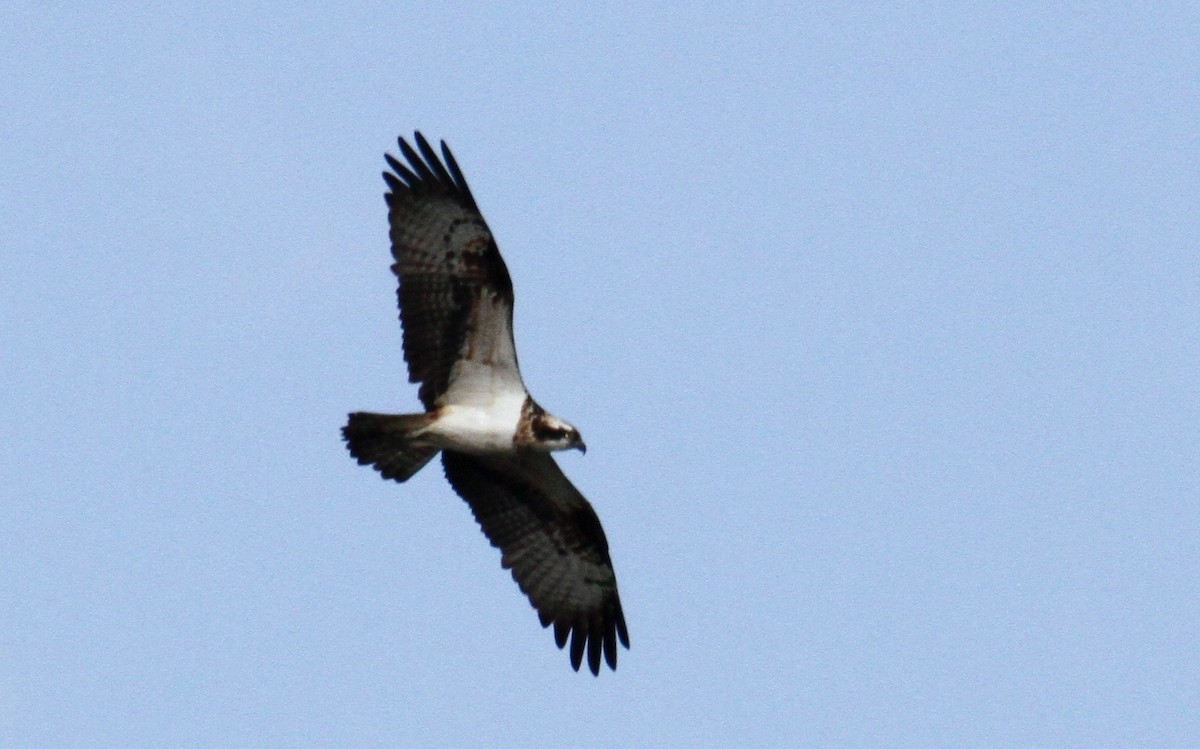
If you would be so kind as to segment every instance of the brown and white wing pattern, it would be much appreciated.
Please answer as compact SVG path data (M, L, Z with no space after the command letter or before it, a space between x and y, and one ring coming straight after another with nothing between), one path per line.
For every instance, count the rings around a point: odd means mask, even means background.
M419 396L426 409L432 409L458 377L483 375L487 380L476 386L491 391L497 388L522 388L512 336L513 291L510 276L491 233L449 148L441 142L441 158L419 132L414 134L416 150L401 137L398 145L407 165L389 155L385 156L392 171L382 173L390 191L385 196L388 207L394 271L399 281L398 296L410 382L420 383Z
M531 451L512 456L479 456L444 450L442 458L446 476L457 492L465 499L491 543L502 551L502 566L508 569L537 612L544 628L553 624L556 641L561 649L570 640L570 661L577 671L586 652L590 671L598 675L602 656L611 668L616 669L618 640L628 649L629 640L605 535L595 511L548 454Z

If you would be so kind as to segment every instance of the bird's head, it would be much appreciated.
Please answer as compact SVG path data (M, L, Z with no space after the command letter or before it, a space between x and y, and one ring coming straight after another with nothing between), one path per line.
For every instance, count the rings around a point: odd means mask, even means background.
M586 453L586 446L578 429L570 424L547 413L542 413L535 417L532 423L532 433L537 447L548 452L571 449L577 449L582 453Z

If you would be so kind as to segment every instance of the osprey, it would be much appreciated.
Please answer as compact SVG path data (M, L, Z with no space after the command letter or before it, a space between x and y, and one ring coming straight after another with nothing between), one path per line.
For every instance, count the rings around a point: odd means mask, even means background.
M564 475L550 453L561 449L587 450L578 429L544 410L527 392L520 373L513 336L513 289L511 279L492 235L449 148L441 142L441 159L420 132L414 134L418 152L401 137L398 143L407 165L385 153L391 172L385 171L394 275L399 279L398 295L405 359L425 413L398 415L352 412L342 433L352 456L362 465L371 464L385 478L405 482L441 451L445 477L468 506L537 612L544 628L552 624L559 649L569 641L571 664L578 671L585 651L592 674L599 673L601 653L611 669L616 669L618 639L628 649L629 641L605 534L591 505Z

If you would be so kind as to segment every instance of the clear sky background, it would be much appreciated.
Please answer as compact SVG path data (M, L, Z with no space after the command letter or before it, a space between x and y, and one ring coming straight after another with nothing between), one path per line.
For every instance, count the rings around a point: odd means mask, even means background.
M5 2L0 50L0 281L0 745L7 747L1191 747L1200 733L1200 395L1200 15L1194 3L1116 3L716 4L666 11L658 3L482 8L482 4L355 3L344 6ZM435 464L405 486L384 481L349 458L338 435L347 410L416 410L402 359L386 230L382 153L415 128L450 142L501 245L517 288L517 339L526 380L539 402L580 426L591 450L561 456L563 467L596 507L610 540L633 642L616 673L574 673Z

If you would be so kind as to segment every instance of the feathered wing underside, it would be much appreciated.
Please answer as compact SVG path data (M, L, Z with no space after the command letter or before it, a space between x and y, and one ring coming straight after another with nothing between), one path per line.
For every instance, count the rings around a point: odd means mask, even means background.
M538 613L543 627L553 625L557 644L561 649L569 641L572 666L578 670L585 652L591 672L598 674L602 655L610 667L616 669L618 640L628 649L629 640L605 535L593 508L564 475L550 455L531 451L514 456L481 457L445 450L442 460L448 481L467 502L491 543L502 551L502 561Z
M441 158L419 132L415 134L416 150L401 138L398 143L407 165L389 155L387 161L393 171L382 174L390 189L386 196L395 273L399 280L398 297L404 335L404 352L411 382L420 383L419 397L428 410L444 402L465 402L475 391L523 390L512 335L512 282L493 237L450 150L441 143ZM447 391L458 385L456 392L447 397Z

